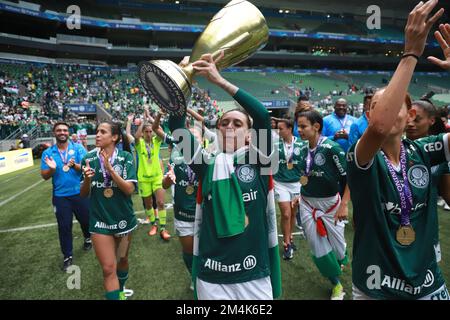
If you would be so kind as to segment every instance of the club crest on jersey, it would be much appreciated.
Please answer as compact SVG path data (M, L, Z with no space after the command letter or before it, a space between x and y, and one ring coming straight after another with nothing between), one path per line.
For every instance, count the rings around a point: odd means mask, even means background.
M123 169L122 165L117 164L117 166L116 164L113 168L116 173L120 176L122 176Z
M74 155L75 153L76 152L72 149L68 151L69 156L70 155Z
M123 221L120 221L118 225L119 227L119 229L123 229L126 228L127 224L127 221L125 220L121 220Z
M427 187L429 183L430 180L429 175L427 168L423 165L416 165L411 167L408 171L408 180L414 187L422 189Z
M300 153L300 149L301 148L298 147L294 148L293 154L294 153L297 157Z
M316 155L314 159L314 163L319 166L321 166L325 164L326 160L323 154L319 153L317 154Z
M250 183L251 182L255 179L256 175L255 170L250 166L252 165L243 165L239 167L237 171L237 176L239 180L246 183Z

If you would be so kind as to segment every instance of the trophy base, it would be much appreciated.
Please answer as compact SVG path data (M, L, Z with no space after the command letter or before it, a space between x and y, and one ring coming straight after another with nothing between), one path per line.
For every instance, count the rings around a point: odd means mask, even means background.
M176 64L168 60L153 60L149 61L140 62L138 66L139 78L141 83L151 98L158 106L169 114L181 116L185 114L186 110L192 91L190 81L182 69Z

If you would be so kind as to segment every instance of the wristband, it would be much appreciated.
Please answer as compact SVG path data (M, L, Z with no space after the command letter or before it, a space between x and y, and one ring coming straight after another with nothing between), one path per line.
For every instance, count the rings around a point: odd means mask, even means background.
M420 57L416 55L411 53L406 53L408 54L403 54L401 58L402 59L406 58L407 57L411 57L409 56L416 58L417 61L419 61Z

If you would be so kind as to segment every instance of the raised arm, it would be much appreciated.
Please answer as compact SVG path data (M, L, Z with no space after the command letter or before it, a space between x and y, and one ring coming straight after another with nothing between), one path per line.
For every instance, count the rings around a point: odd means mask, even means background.
M131 133L131 126L134 116L133 114L129 114L127 117L126 130L126 134L129 141L134 141L134 139L135 139Z
M160 113L159 112L156 116L152 125L152 129L159 138L160 138L163 142L165 137L165 133L164 131L161 127L160 125L160 121L162 114Z
M143 134L143 130L144 122L142 119L139 124L138 129L137 129L134 137L135 139L135 144L138 145L139 143L139 139L142 138Z
M369 126L359 141L356 151L356 155L359 165L364 166L368 164L379 150L392 129L403 104L413 73L418 61L414 56L420 57L424 50L427 36L432 26L442 15L444 11L441 8L432 18L428 19L429 14L437 4L437 0L430 0L424 4L421 2L413 9L409 15L405 31L405 53L398 66L390 82L385 90L375 95L373 100L376 100L376 105L370 114ZM378 99L374 98L378 95Z
M439 27L440 31L437 31L434 33L435 37L439 44L443 52L445 60L441 60L437 58L432 56L428 57L428 60L433 63L446 70L450 71L450 24L446 23L445 25L442 23Z

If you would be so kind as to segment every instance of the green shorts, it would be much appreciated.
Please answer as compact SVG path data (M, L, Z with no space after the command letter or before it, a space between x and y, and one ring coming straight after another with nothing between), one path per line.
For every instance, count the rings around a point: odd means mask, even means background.
M144 181L138 181L138 187L140 196L144 198L151 196L156 190L161 189L162 189L162 182L163 178L164 177L161 176L154 178Z

